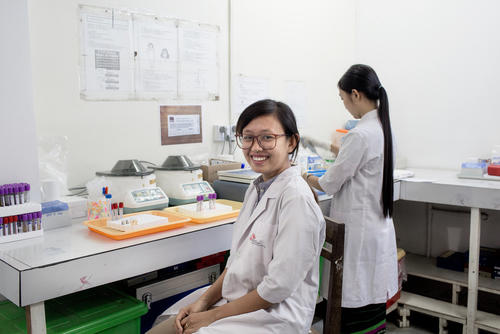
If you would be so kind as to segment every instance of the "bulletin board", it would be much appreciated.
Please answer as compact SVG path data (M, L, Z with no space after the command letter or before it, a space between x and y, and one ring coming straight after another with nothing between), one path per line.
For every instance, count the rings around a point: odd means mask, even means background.
M117 9L80 5L80 57L81 61L80 90L80 97L85 100L101 100L186 99L219 100L219 63L218 58L219 26L200 23L174 18L168 18Z
M168 145L192 143L202 143L202 130L201 107L200 105L187 105L183 106L160 106L161 136L161 145Z

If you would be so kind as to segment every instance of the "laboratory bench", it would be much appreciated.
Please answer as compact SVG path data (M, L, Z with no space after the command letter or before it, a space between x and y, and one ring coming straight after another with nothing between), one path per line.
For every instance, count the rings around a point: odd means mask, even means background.
M492 180L461 179L457 177L458 172L451 170L411 169L416 176L401 181L399 197L402 200L414 201L427 203L426 228L426 255L407 254L406 259L407 274L450 284L453 290L451 303L409 293L403 291L398 302L400 306L399 314L403 317L402 324L408 323L406 318L409 310L413 310L434 316L439 318L439 331L444 333L447 320L453 321L463 324L463 332L471 334L483 329L492 332L500 333L500 315L477 311L478 290L500 295L500 281L489 278L479 277L479 260L481 219L481 210L485 209L494 210L500 210L500 182ZM464 207L470 210L469 261L469 273L464 273L436 267L436 259L430 257L432 210L432 204L440 204ZM458 305L458 293L462 287L467 287L467 306Z
M27 317L32 333L46 333L44 301L146 273L230 249L233 225L235 217L211 223L190 225L177 229L124 240L116 241L90 231L84 224L75 224L66 227L45 231L43 237L18 241L0 245L0 294L18 306L26 307Z

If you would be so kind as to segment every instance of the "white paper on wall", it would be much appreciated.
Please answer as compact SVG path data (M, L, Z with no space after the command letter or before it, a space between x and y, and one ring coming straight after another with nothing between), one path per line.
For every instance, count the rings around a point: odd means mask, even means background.
M88 99L119 99L130 98L134 92L134 64L131 37L132 26L129 14L110 9L86 8L81 8L80 15L82 30L82 78L81 97Z
M138 15L134 14L134 37L137 54L136 57L136 91L139 96L143 97L154 96L171 97L177 95L177 76L178 54L177 45L178 41L176 20L164 19L152 16Z
M190 22L179 22L179 85L178 87L179 97L218 99L218 74L217 45L218 27Z
M176 136L195 135L200 134L200 115L168 115L168 136L171 137Z
M269 79L260 77L247 76L239 73L233 80L233 92L231 114L231 120L232 124L236 124L239 116L243 110L251 104L259 100L269 97Z

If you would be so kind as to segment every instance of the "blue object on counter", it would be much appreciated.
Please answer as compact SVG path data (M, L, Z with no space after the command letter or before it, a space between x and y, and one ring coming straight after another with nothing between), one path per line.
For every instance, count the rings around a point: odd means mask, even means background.
M69 210L69 207L67 203L58 200L54 200L56 201L53 201L41 203L42 210L42 214L45 214Z
M461 168L477 168L486 169L487 167L487 163L483 162L464 162L463 164L462 162Z

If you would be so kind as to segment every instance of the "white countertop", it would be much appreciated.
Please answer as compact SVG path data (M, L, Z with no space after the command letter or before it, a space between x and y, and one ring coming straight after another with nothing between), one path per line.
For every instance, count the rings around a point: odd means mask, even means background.
M413 178L402 179L401 184L400 199L441 204L453 205L474 208L478 208L500 210L500 181L485 180L467 179L458 178L458 170L423 169L419 168L406 168L416 173Z

